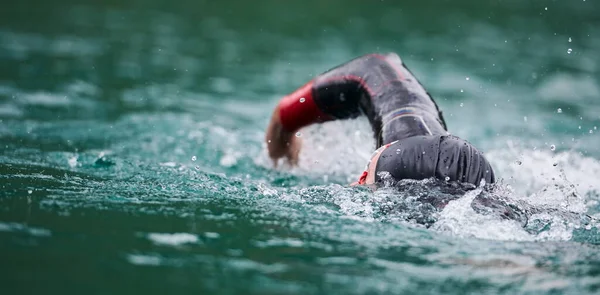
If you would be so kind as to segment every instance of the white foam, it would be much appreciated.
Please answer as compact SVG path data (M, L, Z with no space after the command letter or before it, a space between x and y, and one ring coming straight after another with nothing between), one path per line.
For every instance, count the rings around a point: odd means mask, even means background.
M164 163L160 163L159 165L165 167L177 167L177 163L173 162L162 162Z
M67 162L70 167L72 168L76 168L78 165L78 156L76 155L73 156L68 158Z
M366 118L360 117L350 120L328 122L323 124L316 124L302 129L302 148L299 157L299 165L293 168L288 165L279 165L279 169L290 171L295 174L304 175L320 175L338 177L348 184L357 180L364 168L375 146L373 136ZM265 154L257 163L264 166L271 167L271 162Z
M548 150L532 149L521 147L510 141L506 143L506 148L493 150L486 154L495 169L497 175L504 179L505 183L513 187L515 197L536 205L546 205L578 212L584 212L587 208L585 204L585 200L599 200L600 184L595 176L600 175L600 161L593 158L583 156L572 150L555 153Z
M529 218L529 224L537 222L547 225L546 229L538 233L531 234L525 231L517 222L509 220L502 220L498 217L486 216L477 213L469 206L474 197L471 192L457 200L450 202L441 213L439 218L433 228L445 232L460 236L470 236L487 239L510 240L568 240L572 238L573 230L582 226L578 220L570 220L558 212L569 212L583 216L588 210L590 205L599 199L600 185L596 180L596 175L600 174L600 161L589 157L585 157L574 151L566 151L554 153L549 150L529 149L521 147L508 141L507 148L489 151L487 155L495 169L497 175L503 178L503 188L499 192L510 199L524 201L535 208L542 209L547 213L532 214Z
M484 239L505 240L533 240L533 237L528 234L516 221L510 220L501 220L494 216L488 215L482 215L475 212L471 206L472 201L482 192L482 187L469 192L457 200L449 202L439 215L439 219L432 227L433 230L443 232L462 237L475 237Z
M272 238L272 239L265 241L257 241L253 244L260 248L277 247L296 247L294 248L302 247L305 245L303 241L298 239L290 238Z
M127 259L131 264L138 265L156 266L161 264L162 259L160 257L147 255L131 254L127 255Z
M227 264L237 270L248 271L258 271L264 273L278 273L286 271L289 267L285 264L281 263L266 264L247 259L228 259Z
M157 245L178 246L189 243L197 243L200 239L195 235L187 233L148 233L147 238Z
M241 152L230 148L226 148L223 152L223 156L221 158L219 162L220 165L226 167L232 167L236 165L238 161L238 159L242 156Z

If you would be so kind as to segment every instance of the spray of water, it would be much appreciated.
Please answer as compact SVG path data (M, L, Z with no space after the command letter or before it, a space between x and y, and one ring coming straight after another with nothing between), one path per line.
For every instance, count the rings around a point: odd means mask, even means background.
M571 240L575 230L588 230L598 225L593 207L597 204L600 187L592 177L600 172L600 162L592 158L586 158L573 151L560 152L528 149L510 141L496 145L503 148L488 151L487 155L501 179L496 185L484 184L476 188L459 186L432 179L420 181L407 180L375 191L344 186L345 182L353 181L362 170L374 146L374 142L366 120L358 119L349 121L329 123L308 128L303 131L304 144L299 167L293 168L288 167L280 168L296 175L322 175L325 182L330 181L340 183L306 188L291 188L281 195L282 200L315 205L328 212L337 212L349 217L370 221L406 222L456 236L488 239L529 241L538 240Z

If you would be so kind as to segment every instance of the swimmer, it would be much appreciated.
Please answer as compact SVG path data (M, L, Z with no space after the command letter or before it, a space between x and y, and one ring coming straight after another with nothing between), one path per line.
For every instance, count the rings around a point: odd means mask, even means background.
M487 183L495 183L495 178L493 169L483 154L467 141L449 134L442 113L433 99L395 53L383 54L371 54L360 57L334 68L318 76L292 93L284 97L275 108L266 132L267 147L270 158L277 164L278 159L286 157L293 166L297 164L301 145L300 138L294 135L298 130L308 125L332 120L354 118L362 114L366 115L372 128L376 142L376 149L361 176L355 184L380 186L387 179L394 181L405 179L419 180L429 178L472 184L478 187L483 180Z

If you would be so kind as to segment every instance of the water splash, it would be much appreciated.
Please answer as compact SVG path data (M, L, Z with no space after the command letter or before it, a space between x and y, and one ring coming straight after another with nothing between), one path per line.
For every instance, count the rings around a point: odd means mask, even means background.
M335 185L287 192L284 200L301 200L305 204L318 204L332 213L339 212L347 216L367 221L384 221L403 222L430 227L434 230L458 236L468 236L487 239L531 241L540 240L568 240L572 238L572 232L590 225L596 227L595 219L585 214L588 210L584 196L596 196L600 188L590 177L600 171L600 164L596 160L580 157L568 151L555 154L556 146L550 145L550 151L523 149L510 142L508 149L499 149L488 152L487 156L502 178L498 184L473 189L450 188L434 180L406 181L373 192ZM364 128L365 121L354 120L348 126L341 124L326 124L310 129L301 156L305 158L319 158L321 162L301 161L301 167L292 169L292 173L308 174L317 173L346 176L353 180L368 160L370 150L363 142L371 140L366 135L370 131L365 129L360 143L353 142L356 138L345 136L353 128ZM581 179L580 174L588 174L590 190L575 187L567 178L574 173L573 179ZM592 163L592 167L581 170L578 166ZM347 160L338 162L331 160L340 158ZM348 167L356 167L354 172ZM311 167L302 167L305 163ZM564 168L555 168L559 165Z

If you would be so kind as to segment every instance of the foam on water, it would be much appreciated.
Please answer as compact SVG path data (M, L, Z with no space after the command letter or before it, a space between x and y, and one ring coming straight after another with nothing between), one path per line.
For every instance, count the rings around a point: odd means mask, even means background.
M152 266L157 266L161 264L162 260L162 258L158 256L154 255L130 254L128 256L127 254L127 259L130 263L135 265Z
M178 246L189 243L197 243L199 240L198 236L194 235L195 234L183 233L149 233L147 236L149 240L159 245Z
M600 186L595 177L600 171L600 161L590 157L585 157L573 149L555 153L548 150L530 149L520 146L512 141L508 141L505 149L490 150L487 155L498 173L503 178L505 183L513 188L515 197L525 200L536 205L548 205L558 207L576 212L584 212L589 208L595 213L597 203L600 197Z
M469 237L473 236L479 238L501 240L533 240L533 237L527 234L517 222L510 220L500 220L496 216L482 215L474 211L471 205L477 195L481 193L483 188L480 187L467 193L459 199L450 202L439 215L439 218L432 227L432 229L442 232L464 237Z
M375 142L366 118L361 117L350 120L329 122L310 126L302 130L302 146L299 164L296 168L288 165L280 165L280 169L291 172L297 175L322 175L324 179L344 183L350 183L355 181L363 170L375 146ZM256 163L262 166L272 168L272 163L268 158L265 151ZM284 159L279 162L288 164Z

